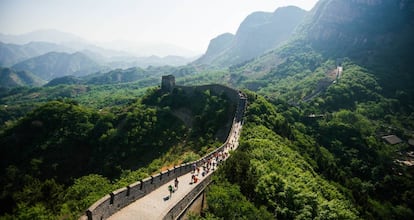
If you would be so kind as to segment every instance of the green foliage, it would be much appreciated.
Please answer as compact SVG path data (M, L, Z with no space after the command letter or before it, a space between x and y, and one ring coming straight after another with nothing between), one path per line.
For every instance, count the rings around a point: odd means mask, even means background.
M259 209L255 207L252 203L247 200L245 196L240 192L240 187L236 185L228 183L226 180L216 179L216 184L212 185L208 190L207 199L208 205L208 211L213 214L214 217L218 217L221 219L273 219L272 215L263 207ZM206 219L210 219L210 217Z
M246 198L253 202L258 206L263 206L277 218L284 219L291 219L295 218L304 219L357 219L356 211L348 200L332 185L318 176L302 157L289 148L289 142L274 133L270 130L263 126L259 126L247 123L243 130L243 139L239 148L225 164L221 171L221 178L225 178L230 182L238 185ZM236 207L228 207L227 203L234 205L241 205L234 202L241 199L227 198L219 193L222 191L213 192L212 197L220 197L220 202L213 200L209 200L209 206L223 207L219 210L209 209L214 215L227 219L226 212L233 213ZM229 192L229 186L225 188ZM325 214L330 212L330 216Z
M39 219L76 218L89 206L104 195L116 189L137 181L166 168L199 158L203 154L219 145L218 139L223 138L215 135L226 129L226 125L230 122L234 106L228 102L226 97L213 95L210 91L197 93L193 96L182 94L163 94L154 89L148 91L145 97L133 103L124 106L108 108L99 111L85 107L72 100L51 101L41 105L20 119L11 123L0 132L1 158L1 172L5 174L0 177L2 189L0 199L2 205L1 212L5 218L30 218ZM193 123L186 125L175 111L186 107L192 112L188 116ZM196 106L190 105L196 102Z
M336 110L343 108L353 108L358 102L373 101L379 101L381 97L378 93L382 90L381 89L373 75L369 73L365 70L360 67L353 64L345 63L343 67L345 70L341 78L339 79L338 83L329 87L324 95L324 102L322 107L329 111Z
M13 69L9 68L4 68L0 67L0 88L4 89L5 88L10 88L24 86L39 86L45 83L46 82L42 80L31 73L26 71L17 71Z
M73 184L65 190L64 198L64 202L62 206L61 215L69 215L73 218L77 218L78 213L80 213L86 209L84 208L89 206L109 192L114 189L109 180L103 176L94 174L89 174L91 175L84 176L75 180ZM58 211L53 213L59 213Z

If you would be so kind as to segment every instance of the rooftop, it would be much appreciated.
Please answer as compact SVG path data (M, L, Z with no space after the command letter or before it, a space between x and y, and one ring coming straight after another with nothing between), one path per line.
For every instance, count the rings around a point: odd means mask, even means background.
M394 135L386 135L388 136L383 136L382 139L383 139L388 143L392 145L397 144L402 142L402 141L398 136Z

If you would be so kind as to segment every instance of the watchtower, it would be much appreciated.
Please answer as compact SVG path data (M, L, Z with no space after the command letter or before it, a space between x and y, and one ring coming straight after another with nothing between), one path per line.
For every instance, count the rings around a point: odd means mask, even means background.
M165 75L167 76L162 76L161 89L163 91L168 92L172 92L175 86L175 77L172 75Z

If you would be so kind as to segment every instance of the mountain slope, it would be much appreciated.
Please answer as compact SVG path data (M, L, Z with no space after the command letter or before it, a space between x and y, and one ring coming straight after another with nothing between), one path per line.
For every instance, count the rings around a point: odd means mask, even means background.
M69 52L74 51L63 46L51 43L43 42L31 42L23 45L11 44L7 44L0 42L0 66L4 66L9 67L17 63L36 56L42 55L46 53L54 51L55 52Z
M62 84L67 85L77 84L92 85L98 85L115 84L136 82L144 87L149 86L153 86L157 84L161 75L167 73L176 71L180 70L172 67L156 67L144 69L137 67L125 69L117 69L106 72L103 71L78 77L74 76L66 76L55 78L45 85L48 86L54 86Z
M341 58L342 57L348 57L363 66L373 69L383 85L394 94L397 88L409 89L413 92L412 87L414 80L414 75L412 70L411 63L414 57L408 48L414 48L414 2L402 0L389 1L375 0L343 1L337 0L325 0L319 2L312 12L307 22L302 26L301 31L306 41L314 48L326 56Z
M148 176L164 167L171 167L177 164L192 161L215 148L223 141L221 133L229 132L235 105L231 100L212 91L204 92L165 94L160 89L147 90L146 96L119 107L101 111L89 109L69 100L48 102L39 106L7 128L0 131L0 170L5 174L0 176L1 189L0 200L0 218L12 218L7 213L13 213L14 219L22 219L23 214L26 214L40 206L42 209L30 215L30 219L55 218L59 216L74 219L97 199L121 186L130 184ZM100 188L101 184L91 184L82 181L97 174L106 181L114 180L113 185L108 188ZM185 109L194 122L187 127L180 118L176 117L174 112ZM84 186L90 189L78 191L72 188L80 182Z
M414 74L410 64L414 58L409 48L414 48L414 6L412 1L366 1L362 0L356 1L322 0L315 7L300 26L293 41L283 47L241 65L233 66L230 70L230 83L235 85L241 83L244 87L256 90L261 90L263 94L271 92L273 97L281 94L289 99L300 99L307 94L301 94L297 88L304 88L305 81L314 81L308 90L316 89L318 83L314 79L317 74L322 79L326 73L336 68L336 64L340 64L344 59L366 68L375 75L383 89L382 93L387 96L404 98L407 102L414 100ZM290 89L298 93L297 97L287 97ZM318 68L323 66L324 72L315 72Z
M33 73L39 77L45 80L50 80L54 78L69 75L81 76L84 75L99 71L102 67L96 62L87 56L79 52L71 54L65 53L52 52L39 56L20 62L13 66L16 70L25 70L29 71Z
M233 37L228 34L221 35L211 41L208 49L205 55L195 62L197 64L210 64L222 66L227 66L239 63L253 58L262 54L267 51L274 49L281 45L284 41L288 40L294 31L296 27L302 20L306 13L306 11L296 7L291 6L279 8L273 13L261 12L255 12L248 16L240 25L235 36Z
M414 85L412 65L414 43L414 2L401 0L321 0L310 13L289 43L277 49L244 63L229 68L229 73L219 79L228 79L233 86L245 87L256 91L272 101L277 107L278 114L273 117L260 106L253 106L252 101L256 96L249 96L250 106L248 113L262 113L263 120L256 122L260 117L246 118L246 125L254 121L255 125L262 124L292 143L289 147L300 153L311 166L314 171L338 187L357 210L357 218L368 219L410 219L414 218L413 203L414 168L411 145L407 142L414 137ZM278 157L270 152L271 143L263 143L264 153L259 159L264 159L264 163L246 159L250 162L244 170L239 167L243 164L233 163L226 177L230 182L237 185L245 196L258 207L264 204L281 219L294 219L307 200L299 202L301 196L295 197L294 201L283 202L291 192L275 182L287 183L292 177L306 178L302 171L294 171L284 178L279 175L283 172L276 172L277 178L269 178L264 188L258 187L256 174L263 170L266 175L282 166L282 160L277 159L274 165L266 169L266 162ZM272 134L254 128L255 135L249 140L251 149L246 156L251 157L254 151L260 150L257 137L264 136L269 140ZM395 135L402 139L401 143L392 145L382 139L387 135ZM317 207L311 207L301 217L311 214L307 218L312 219L320 213ZM342 208L336 208L323 215L327 219L338 219L340 215L330 216L329 214ZM284 117L289 124L271 124ZM235 172L244 171L240 179ZM220 212L212 212L218 217L222 217ZM251 171L252 179L244 174ZM299 183L295 180L290 186Z
M16 71L12 69L8 68L1 68L0 66L0 87L10 88L14 87L25 86L40 86L45 83L44 82L44 81L40 79L31 73L26 71Z
M211 40L209 44L208 48L205 54L196 61L196 63L207 64L209 64L213 62L217 57L226 52L226 51L231 45L234 39L234 35L230 33L224 33Z

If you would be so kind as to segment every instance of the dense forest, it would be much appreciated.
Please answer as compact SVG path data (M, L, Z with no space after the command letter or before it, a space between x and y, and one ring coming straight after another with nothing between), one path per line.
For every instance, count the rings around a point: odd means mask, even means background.
M113 190L139 180L163 169L194 160L217 146L223 141L223 135L231 122L235 104L228 101L225 95L213 94L209 91L187 94L181 90L176 90L172 93L164 93L156 88L148 90L142 97L129 104L111 107L101 110L85 107L70 99L59 100L46 102L28 113L23 117L8 124L1 130L0 137L2 175L0 181L2 186L1 203L1 211L4 219L36 219L75 218L96 200Z
M394 162L395 158L401 158L401 152L405 152L406 144L390 146L375 135L386 122L375 119L374 109L338 110L318 119L306 117L306 113L315 110L315 106L300 109L283 102L271 104L262 97L249 94L250 105L246 115L246 123L243 129L240 147L226 163L216 176L215 183L207 194L209 207L205 215L207 219L251 219L257 217L261 219L411 219L414 215L412 208L414 199L412 189L414 182L412 169ZM384 100L380 105L392 102ZM325 100L331 96L327 92ZM368 108L366 103L360 106ZM383 108L377 108L378 112Z

